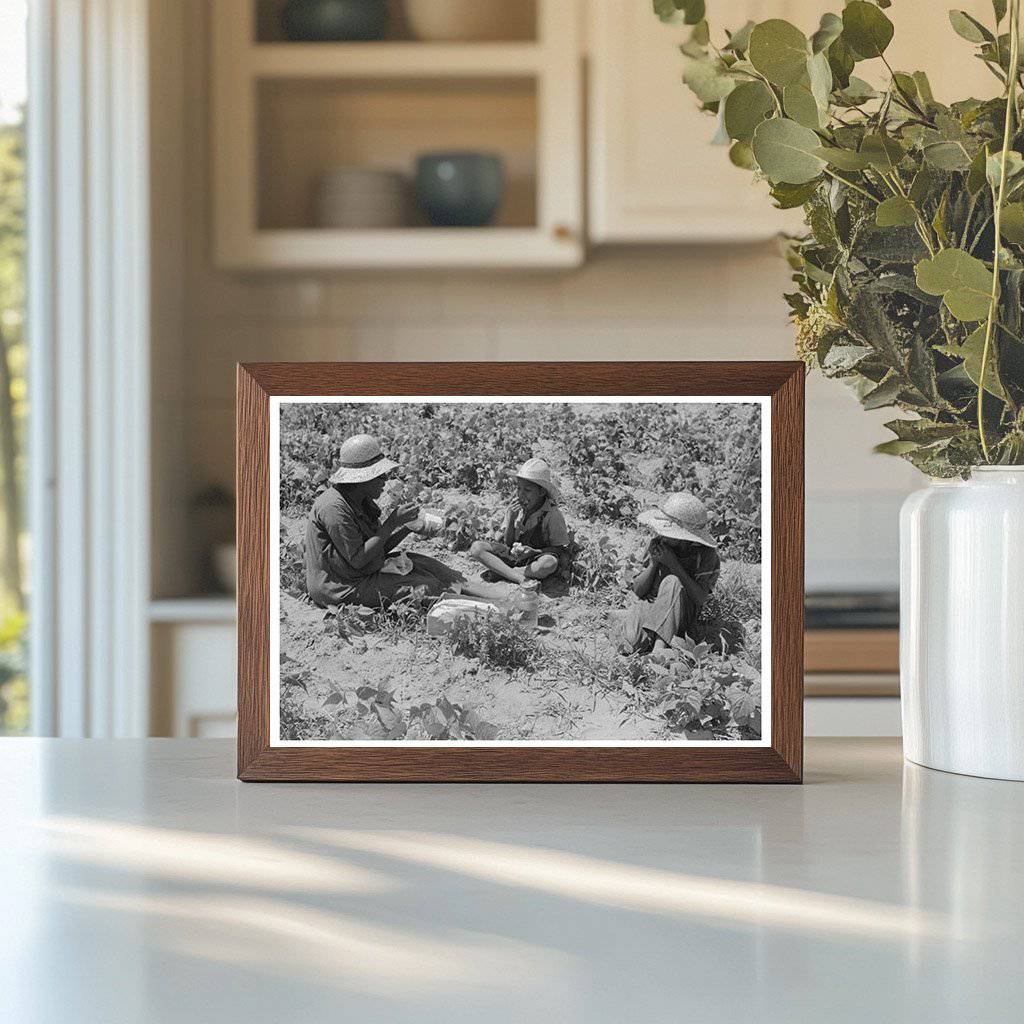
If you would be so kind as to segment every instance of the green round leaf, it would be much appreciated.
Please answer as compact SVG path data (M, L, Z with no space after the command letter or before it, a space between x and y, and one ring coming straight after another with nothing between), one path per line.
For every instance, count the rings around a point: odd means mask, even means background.
M732 164L747 170L757 170L757 164L751 147L748 143L741 141L737 141L730 147L729 154L729 158Z
M958 171L970 169L971 159L961 143L954 141L940 141L935 143L925 145L922 150L924 158L927 162L938 169L950 171Z
M891 136L874 133L864 137L861 144L860 152L869 162L871 166L883 173L890 173L904 157L905 151L899 142Z
M661 21L668 23L675 23L682 22L689 25L695 25L705 18L705 0L653 0L654 11Z
M983 324L978 326L955 352L963 359L963 370L976 386L980 386L982 365L984 352L984 339L987 326ZM1006 396L998 377L993 358L992 344L986 365L984 390L996 397L1005 400Z
M854 56L842 35L838 39L834 40L827 50L828 60L836 88L845 89L849 84L855 64Z
M943 250L933 257L920 261L915 268L915 276L918 287L927 294L942 296L947 307L954 317L965 322L977 321L988 315L991 297L992 275L983 262L963 250L950 248Z
M907 97L911 100L916 101L919 99L918 94L917 84L913 76L899 71L893 73L892 78L898 92L900 98Z
M902 455L915 450L920 447L920 442L896 439L893 439L874 446L873 451L879 454L898 455Z
M810 90L824 116L827 112L830 95L833 87L833 78L826 54L817 54L808 59L807 67ZM820 122L825 123L826 118L823 116Z
M768 87L761 82L746 82L737 86L726 99L724 110L725 127L732 139L747 143L751 141L754 130L774 109L775 101Z
M797 82L805 73L809 49L808 41L802 32L793 25L781 19L771 19L755 26L751 32L748 58L756 69L770 82L781 87Z
M785 87L783 91L783 105L785 113L788 117L799 124L812 129L820 128L820 117L818 104L809 89L801 84L793 84Z
M1007 241L1016 244L1024 244L1024 203L1020 202L1008 203L1003 209L1001 215L1001 235Z
M778 183L771 188L771 195L778 209L790 209L802 206L813 196L819 184L815 181L810 182L798 184Z
M826 13L821 16L819 28L811 37L812 52L817 54L827 49L841 34L843 27L842 19L834 13Z
M986 163L989 153L989 146L995 143L988 143L979 149L971 161L966 181L967 190L972 196L977 194L986 183Z
M752 144L754 155L761 170L772 183L800 184L812 181L820 175L826 163L817 153L821 142L815 132L786 118L773 118L759 124L754 133Z
M749 46L750 36L755 24L753 21L747 21L742 27L731 34L728 42L723 48L737 53L746 53Z
M934 172L928 166L922 166L913 179L908 194L911 201L919 208L928 197L932 190L938 188L938 179Z
M843 10L843 38L856 56L863 60L881 56L893 38L894 30L893 24L877 6L864 0L853 0Z
M870 160L861 153L836 147L819 147L814 153L826 161L829 165L845 171L863 170L871 166Z
M893 196L880 203L875 211L875 221L877 226L881 228L913 225L916 221L916 211L910 200L902 196Z
M695 25L704 20L706 11L705 0L683 0L675 5L682 9L684 17L684 23L688 25Z
M962 10L950 10L948 14L951 25L958 35L973 43L978 44L994 40L994 35L979 22Z
M864 103L878 96L878 92L868 83L856 76L851 75L848 84L841 92L841 97L844 102L853 105Z
M673 0L653 0L654 13L664 22L671 22L677 19L678 13Z
M709 104L722 100L732 91L736 84L735 79L728 74L718 59L683 57L683 81L702 103Z
M986 161L986 177L993 190L997 190L1000 182L1002 162L1002 151L999 149L989 155ZM1024 157L1019 153L1010 149L1006 154L1006 179L1008 183L1018 177L1024 170Z
M912 76L916 86L918 95L925 104L934 103L934 98L928 77L926 73L922 71L915 71Z

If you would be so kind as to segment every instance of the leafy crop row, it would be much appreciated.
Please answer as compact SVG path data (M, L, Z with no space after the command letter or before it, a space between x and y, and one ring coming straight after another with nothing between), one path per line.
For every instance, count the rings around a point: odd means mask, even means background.
M583 521L608 524L632 523L641 508L669 490L691 490L705 502L724 557L760 562L760 407L752 404L682 405L662 403L624 405L514 404L287 404L281 411L281 509L289 514L305 513L336 465L339 448L346 437L362 432L375 434L400 467L388 497L414 499L428 505L446 499L449 519L457 526L454 550L462 550L501 514L503 503L511 500L513 471L535 454L549 460L561 480L564 507ZM492 496L495 506L485 519L451 501L451 492Z

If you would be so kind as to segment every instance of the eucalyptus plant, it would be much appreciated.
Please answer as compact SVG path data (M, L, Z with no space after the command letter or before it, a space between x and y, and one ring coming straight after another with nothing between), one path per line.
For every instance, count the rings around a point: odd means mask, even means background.
M749 22L713 43L703 0L653 0L659 18L692 26L683 47L683 79L705 110L719 119L716 141L729 145L729 159L769 183L771 197L779 208L803 207L808 232L784 244L797 290L786 296L797 331L797 351L808 366L850 385L866 410L892 406L906 413L886 424L895 436L876 450L904 458L931 476L968 475L973 465L1024 463L1024 133L1021 129L1019 47L1020 0L993 0L989 25L960 10L949 11L950 27L970 45L998 84L997 97L939 103L924 72L894 70L885 56L895 30L885 11L891 0L851 0L840 13L825 13L811 36L783 19ZM886 85L877 89L855 73L864 62L876 62Z

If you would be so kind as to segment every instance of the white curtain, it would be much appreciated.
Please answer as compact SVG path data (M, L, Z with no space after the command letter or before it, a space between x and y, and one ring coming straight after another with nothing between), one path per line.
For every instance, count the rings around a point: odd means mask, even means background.
M67 736L143 736L148 725L148 364L149 312L147 0L34 0L30 5L28 140L29 207L30 485L29 521L32 534L30 692L35 734Z

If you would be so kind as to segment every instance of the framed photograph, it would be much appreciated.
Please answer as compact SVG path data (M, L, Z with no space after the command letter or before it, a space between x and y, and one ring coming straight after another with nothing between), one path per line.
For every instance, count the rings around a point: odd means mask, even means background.
M604 362L600 363L407 363L245 364L238 367L238 775L242 780L800 782L802 771L803 532L803 365L798 362Z

